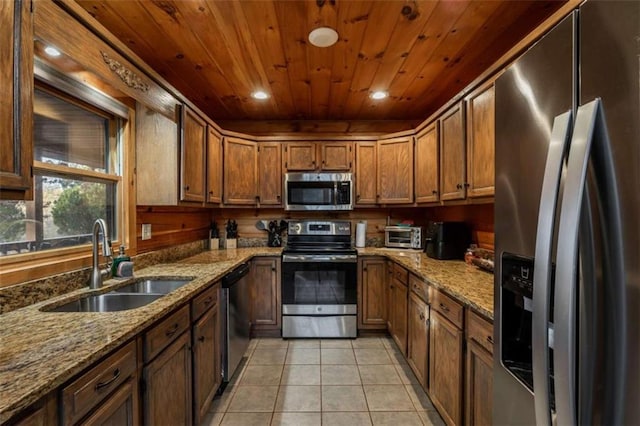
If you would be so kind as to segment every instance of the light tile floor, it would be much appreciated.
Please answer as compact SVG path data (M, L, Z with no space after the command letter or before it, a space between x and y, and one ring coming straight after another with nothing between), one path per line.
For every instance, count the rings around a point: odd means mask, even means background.
M383 425L403 426L418 425L445 425L390 337L366 337L353 340L290 340L263 338L252 340L243 361L223 394L214 399L204 426L231 425L293 425L297 426L318 425L338 426Z

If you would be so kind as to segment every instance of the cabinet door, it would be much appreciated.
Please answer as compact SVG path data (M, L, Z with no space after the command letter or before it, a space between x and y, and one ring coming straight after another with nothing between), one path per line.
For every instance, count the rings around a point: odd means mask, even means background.
M193 358L194 420L196 425L201 424L207 413L210 405L221 382L220 369L220 357L218 311L218 304L207 311L193 326Z
M98 409L81 423L86 426L99 425L114 425L131 426L139 424L138 411L137 407L138 393L136 382L134 379L130 379L117 389Z
M467 197L494 196L495 178L495 93L493 81L488 85L480 88L467 98L467 176L468 180Z
M492 399L493 385L493 362L492 355L481 346L473 340L468 340L466 360L466 381L465 404L465 424L470 425L492 425L492 410L493 404Z
M190 332L184 333L169 346L156 358L144 368L144 424L153 425L162 424L189 425L192 421L192 369L190 343L191 337Z
M281 205L281 200L283 181L281 169L282 160L281 155L281 144L276 142L264 143L258 143L259 185L259 200L260 204L271 205Z
M447 200L464 199L466 186L465 137L464 114L463 101L448 110L439 120L440 124L440 198L442 201Z
M355 201L355 205L372 205L376 203L377 188L376 185L376 170L377 166L376 153L376 142L358 142L355 146L355 156L356 160L355 167L355 192L356 196Z
M409 296L408 317L408 340L407 361L418 379L423 388L426 388L427 378L428 331L427 320L428 322L429 308L415 293L411 292Z
M207 131L206 122L202 119L193 111L187 107L183 105L182 110L181 154L181 201L205 202L205 151Z
M225 205L240 204L256 204L258 195L257 183L258 179L257 174L257 146L256 142L246 140L242 139L225 137L224 142L224 197L223 201Z
M10 423L16 426L58 426L57 398L56 396L57 392L54 392L44 397L42 400L25 410L28 414L22 416L17 420L12 419Z
M431 311L429 335L430 339L429 351L429 394L433 403L447 424L452 425L460 425L462 420L463 364L463 332L437 312Z
M392 204L413 203L413 186L414 178L413 167L414 163L413 158L413 139L411 136L378 141L377 164L377 186L378 190L377 199L378 203L383 204Z
M360 286L358 293L360 299L358 303L359 309L359 328L366 329L385 329L387 326L387 308L386 291L387 287L386 278L385 260L380 258L363 259L361 263Z
M285 144L285 169L288 171L313 171L317 169L317 153L316 144L313 142L290 142Z
M30 197L32 184L31 169L33 162L33 102L34 90L33 67L33 16L31 10L32 2L28 0L0 1L0 64L0 86L3 92L0 101L0 199L26 199Z
M393 305L391 314L393 318L392 330L391 334L402 354L406 356L407 352L407 303L408 291L407 286L394 279L391 288L391 302Z
M415 154L415 200L417 203L430 202L437 202L439 191L439 160L438 153L439 149L438 132L438 122L436 121L430 125L420 134L416 137Z
M262 330L269 330L280 329L281 325L280 283L280 258L257 258L252 261L251 282L251 321L253 329Z
M209 203L222 203L222 175L223 171L222 158L222 137L210 126L207 127L207 160L206 164L207 168L207 197L206 201Z
M349 142L321 142L319 144L321 153L321 170L330 171L342 171L347 172L351 170L352 166L352 155L353 143Z

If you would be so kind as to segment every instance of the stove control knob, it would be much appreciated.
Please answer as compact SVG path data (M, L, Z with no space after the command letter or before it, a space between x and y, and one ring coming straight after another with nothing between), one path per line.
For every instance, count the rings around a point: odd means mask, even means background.
M322 307L319 306L316 308L317 312L322 312Z

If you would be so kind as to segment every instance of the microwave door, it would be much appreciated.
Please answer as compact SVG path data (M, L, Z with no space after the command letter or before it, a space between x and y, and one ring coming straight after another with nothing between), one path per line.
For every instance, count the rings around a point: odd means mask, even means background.
M322 205L326 206L335 204L334 195L335 191L332 184L330 187L326 182L289 182L288 201L290 205Z

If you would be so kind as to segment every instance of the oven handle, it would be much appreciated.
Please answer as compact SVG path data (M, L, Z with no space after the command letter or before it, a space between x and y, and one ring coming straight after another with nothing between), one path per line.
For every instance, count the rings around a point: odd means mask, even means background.
M282 263L305 262L327 262L350 263L357 263L357 255L340 255L336 254L308 255L300 255L286 254L282 256Z

